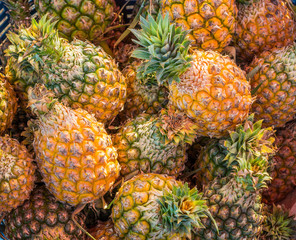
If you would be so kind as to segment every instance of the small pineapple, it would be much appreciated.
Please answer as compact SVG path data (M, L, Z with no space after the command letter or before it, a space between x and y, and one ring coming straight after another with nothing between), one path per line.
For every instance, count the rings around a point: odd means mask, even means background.
M138 171L146 173L155 173L172 175L177 177L184 168L187 157L186 153L187 143L191 144L196 136L196 128L194 123L184 114L176 112L170 109L168 110L163 109L159 116L146 114L140 114L137 118L127 121L119 132L113 136L113 142L118 151L118 160L121 166L121 175L125 176L135 171Z
M62 36L72 41L75 38L82 40L88 40L92 41L101 36L104 32L113 19L114 15L115 1L113 0L87 0L63 1L41 0L35 0L35 4L37 11L41 17L44 15L49 14L49 16L57 21L57 28Z
M29 92L30 99L29 103L32 110L39 118L31 123L31 127L34 134L34 140L33 145L39 169L49 191L61 202L76 206L75 205L93 202L103 196L112 186L119 175L120 167L117 161L117 153L112 144L111 138L107 133L102 123L96 121L95 117L80 109L72 110L51 97L54 95L46 89L43 85L37 85L34 89Z
M251 61L254 56L260 54L265 51L286 46L292 44L295 38L295 24L292 12L287 5L286 1L282 0L249 0L251 1L238 0L238 2L243 2L238 5L239 13L237 19L237 24L235 42L238 57L244 61Z
M0 137L0 220L2 215L3 215L22 204L25 200L29 198L30 193L34 187L35 175L34 177L35 168L32 157L24 146L19 143L16 139L13 139L7 136L2 136L4 137Z
M295 239L296 235L296 222L294 219L293 221L293 216L289 216L288 212L285 208L280 205L276 206L277 205L274 205L270 207L266 207L264 213L266 218L265 219L263 226L263 231L260 237L264 240L290 240Z
M296 125L293 121L285 127L277 130L276 134L275 143L276 147L277 145L278 150L272 160L274 161L273 169L271 172L271 177L273 178L267 189L263 193L263 201L269 204L278 202L284 199L296 186L296 137L295 135Z
M35 188L31 194L30 199L26 200L21 206L10 212L5 219L6 224L5 227L5 235L11 240L22 240L26 239L43 240L85 240L85 235L81 229L75 224L71 218L73 210L69 205L59 203L48 191L43 185ZM83 226L84 217L81 215L76 215L75 219L79 224Z
M112 218L116 232L120 238L125 240L132 239L152 239L159 240L166 239L185 240L187 236L191 240L191 233L194 227L198 229L203 226L201 220L208 217L211 218L208 209L202 196L195 188L189 189L188 185L175 180L173 177L169 177L165 175L155 174L140 174L125 182L121 187L117 193L113 203Z
M231 174L233 170L234 165L238 163L234 160L245 155L253 156L254 158L259 155L268 158L274 154L275 150L273 144L275 139L273 136L274 132L272 128L262 128L262 120L258 121L254 123L254 114L251 114L243 125L238 125L235 131L230 132L229 136L222 139L213 139L203 148L199 155L195 165L195 169L200 169L196 175L197 181L202 187L207 185L216 178L222 178Z
M17 109L17 100L16 95L12 87L4 76L0 72L0 134L3 134L6 130L12 126L12 123L16 113Z
M45 16L37 23L34 19L30 28L23 28L19 30L18 34L10 33L8 37L12 44L7 51L9 57L9 62L6 68L6 74L16 90L24 108L27 108L27 92L29 88L34 86L38 82L45 84L47 88L53 91L58 99L73 108L82 108L90 113L94 114L97 119L104 123L114 118L122 109L124 105L126 96L126 87L125 78L119 70L115 62L101 47L97 47L88 42L83 42L79 40L75 40L70 43L58 36L58 32L55 29L55 24Z
M255 116L258 119L262 119L264 120L263 124L266 126L283 127L285 123L293 119L293 118L296 113L296 86L295 82L296 78L295 70L296 58L295 59L296 44L286 47L279 49L274 49L271 51L264 52L253 60L248 69L249 73L254 75L250 79L252 89L255 90L256 100L252 106L252 112L256 113Z
M221 137L227 134L227 131L235 129L236 125L240 123L247 118L252 101L250 84L246 79L244 72L228 57L212 51L201 51L193 50L192 54L188 54L190 43L186 38L187 33L176 27L175 24L170 24L168 15L164 18L159 15L155 21L150 14L147 20L141 17L141 24L142 30L132 30L138 39L137 43L142 47L134 51L133 56L140 59L146 60L138 69L138 79L143 79L144 83L146 77L152 73L156 73L156 78L160 85L168 86L169 92L169 104L175 107L178 111L185 112L198 126L197 132L199 136Z
M95 227L88 231L96 240L118 240L120 239L117 235L114 229L114 225L111 219L106 222L103 222L99 221ZM91 240L91 238L87 238L87 240Z

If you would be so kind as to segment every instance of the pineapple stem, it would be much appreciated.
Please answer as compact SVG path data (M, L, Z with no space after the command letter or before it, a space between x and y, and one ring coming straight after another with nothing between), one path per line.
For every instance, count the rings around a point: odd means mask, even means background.
M79 228L89 237L94 240L96 240L93 236L82 227L75 219L76 215L77 215L83 210L86 205L86 203L84 204L79 204L74 211L71 216L72 220L77 226Z

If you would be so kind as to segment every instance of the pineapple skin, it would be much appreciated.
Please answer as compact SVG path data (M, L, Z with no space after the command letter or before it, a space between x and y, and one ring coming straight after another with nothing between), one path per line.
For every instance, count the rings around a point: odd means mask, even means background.
M16 95L12 87L4 76L0 73L0 114L1 112L0 119L0 134L3 134L6 130L12 126L12 123L17 111L17 100Z
M296 45L291 45L291 46L264 52L253 60L249 67L248 71L250 72L259 65L260 67L256 74L252 77L250 81L252 89L257 89L256 93L256 100L252 106L252 112L256 113L255 115L256 119L263 119L263 126L283 127L285 123L293 119L296 112L296 87L294 83L296 77L295 72L296 68L295 67L296 60L295 59L295 53Z
M181 142L177 144L172 141L167 143L166 144L163 138L163 134L159 131L162 126L156 126L159 121L156 115L151 115L143 113L134 119L127 121L120 131L113 136L113 142L118 152L118 158L121 168L121 175L125 176L137 170L144 173L152 173L165 174L173 176L178 176L184 169L187 158L186 151L187 147L185 143Z
M111 138L107 133L102 123L97 122L95 118L82 109L73 110L57 102L55 106L47 115L42 117L33 123L39 127L34 132L34 140L33 145L36 155L36 159L43 179L51 193L61 202L76 206L81 203L88 203L100 198L110 189L119 175L120 167L117 161L117 153L112 143Z
M111 216L114 223L115 230L119 237L124 240L133 239L149 239L180 240L184 240L187 238L181 236L177 233L173 234L166 232L160 219L159 209L155 204L157 199L162 196L164 190L171 191L173 185L178 186L182 185L181 181L177 181L172 177L159 174L140 174L129 180L123 184L117 193L114 202Z
M234 0L224 0L220 1L212 0L203 0L199 1L195 0L190 1L182 0L177 1L171 0L159 0L160 7L163 14L169 13L172 22L175 22L178 26L182 26L183 30L193 30L189 33L189 37L192 41L193 46L205 50L213 50L221 52L224 48L228 46L232 40L233 36L235 32L237 11L237 7Z
M243 71L228 57L212 51L194 51L191 65L187 71L180 76L181 82L174 82L169 85L169 103L181 111L186 113L198 126L197 133L201 136L207 136L220 138L225 135L230 131L234 130L237 124L241 123L248 115L252 102L251 87L245 76Z
M154 114L158 113L161 109L167 105L168 101L168 91L166 87L155 84L146 85L140 82L136 77L137 73L137 67L142 63L139 60L135 60L130 64L123 69L122 73L125 77L127 85L127 98L124 106L124 110L121 112L119 114L122 121L128 118L134 118L138 115L144 112L148 114Z
M118 240L120 239L117 235L114 229L114 225L111 219L107 220L109 221L103 222L99 221L96 226L96 227L89 230L89 232L95 239L100 240ZM91 240L92 239L88 237L87 240Z
M264 220L264 216L262 214L263 207L261 203L261 199L259 194L253 193L245 190L238 185L233 185L233 182L226 190L226 195L222 188L225 187L231 178L224 178L220 179L216 179L211 183L205 187L204 192L205 192L204 196L207 200L210 211L217 224L219 231L219 235L216 229L212 222L206 219L203 219L204 228L198 230L198 233L193 240L211 239L216 240L222 240L226 239L233 240L241 240L258 239L258 237L262 231L262 224ZM232 196L237 195L236 199ZM229 196L229 200L225 198Z
M60 100L74 109L81 108L93 114L101 122L106 122L114 118L123 108L126 98L126 85L125 78L119 70L114 60L108 55L100 47L96 47L92 44L78 40L75 40L70 43L64 42L65 52L58 62L54 61L54 64L44 65L42 78L47 88L53 91ZM14 86L24 108L26 108L28 99L27 90L35 85L40 79L39 75L26 74L22 74L21 78L17 78L12 66L14 64L11 60L6 68L6 72L9 80Z
M22 145L15 139L11 138L7 136L0 137L0 216L8 212L22 204L25 200L29 198L30 192L33 191L35 178L34 173L36 168L33 163L33 159L31 155L26 148Z
M100 1L92 0L85 1L83 0L67 1L59 0L55 1L47 0L35 0L35 4L38 14L42 16L49 13L51 17L57 19L57 28L62 36L72 41L74 38L82 40L88 40L92 41L101 36L113 18L115 5L115 1L111 0L104 0Z
M296 147L295 130L296 128L295 123L290 123L284 128L278 129L276 133L275 144L277 146L278 150L272 160L274 162L273 169L271 172L272 181L269 183L268 189L264 190L263 194L263 201L268 204L274 203L278 202L282 200L295 188L296 184Z
M24 202L25 203L12 211L6 218L5 235L11 240L18 240L29 239L40 240L49 239L53 240L57 239L66 240L85 240L86 238L82 230L78 228L71 218L73 209L68 205L59 203L48 191L44 186L39 186L34 189L29 199ZM81 215L76 215L75 219L80 225L84 226L83 219L85 218Z
M262 0L260 1L254 1L250 4L239 4L238 7L239 12L235 37L235 44L238 57L245 61L251 61L253 57L265 51L286 46L292 44L295 38L295 23L293 19L293 14L284 1L280 0Z

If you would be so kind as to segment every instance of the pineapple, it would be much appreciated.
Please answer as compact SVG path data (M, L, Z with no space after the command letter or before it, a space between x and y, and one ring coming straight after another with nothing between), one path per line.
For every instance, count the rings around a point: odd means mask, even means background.
M115 1L113 0L99 0L101 1L93 0L83 0L67 1L59 0L55 1L51 0L35 0L35 5L38 12L40 16L47 14L49 14L50 18L54 18L57 22L57 28L62 36L72 41L75 38L82 40L86 40L92 41L96 39L102 35L106 29L113 19L114 15Z
M113 220L116 232L121 239L167 239L184 240L191 237L191 230L198 229L203 226L201 220L207 217L211 217L202 195L195 189L189 189L188 185L175 180L174 178L159 174L140 174L125 182L118 191L115 198L111 215Z
M7 52L10 57L6 71L10 81L14 86L24 107L27 105L27 90L38 82L44 83L48 89L51 89L59 99L73 108L81 108L93 114L100 122L105 122L114 118L123 108L126 96L126 86L125 79L112 58L105 53L100 47L95 47L93 44L76 40L70 43L58 37L58 32L54 29L55 23L51 23L45 16L38 23L33 19L31 28L25 29L21 29L18 34L10 33L8 37L12 43Z
M124 176L138 170L145 173L157 173L178 176L185 166L187 143L191 144L196 136L195 132L196 128L194 123L187 117L183 114L170 110L161 110L160 116L145 114L140 114L137 118L128 121L122 128L113 138L113 142L118 151L118 160L121 166L121 175Z
M234 157L233 161L237 162L233 168L232 174L223 178L217 178L205 187L205 196L208 200L207 204L214 219L215 219L218 226L219 233L210 221L204 220L203 223L206 228L198 230L195 240L206 239L228 239L237 240L258 239L258 238L262 231L262 224L264 220L264 217L262 212L263 208L260 195L262 188L266 187L266 182L271 179L266 171L268 167L268 159L264 156L255 156L246 153L241 156Z
M280 205L276 206L274 205L271 207L266 207L265 211L264 211L266 218L264 222L263 229L263 233L262 231L261 238L264 240L288 240L295 239L296 235L296 222L294 219L293 221L293 216L289 216L288 212L285 208Z
M5 131L12 126L12 123L17 110L17 100L16 95L12 87L4 76L0 72L0 134L4 133L4 131Z
M95 239L100 240L119 240L119 238L116 233L114 229L114 225L111 219L106 222L103 222L99 221L96 226L96 227L90 230L89 232ZM89 240L91 240L91 238L86 239Z
M271 173L272 180L268 187L263 193L263 198L265 202L269 204L278 202L282 200L295 188L296 184L296 142L295 133L296 127L295 123L290 123L284 128L278 129L276 133L275 144L277 146L278 150L273 158L274 168Z
M137 79L136 69L142 62L138 60L135 60L125 68L124 68L122 72L126 79L127 87L127 97L126 102L124 106L124 110L118 114L122 122L128 118L133 118L140 114L144 112L148 114L155 114L159 112L163 107L165 107L168 101L168 91L166 87L162 86L158 86L155 76L152 75L145 79L145 84L141 81Z
M235 43L238 57L245 61L251 61L254 56L260 54L264 51L287 46L293 43L295 36L295 23L293 19L293 13L289 8L284 0L254 0L248 1L247 5L244 1L238 0L242 2L238 7L239 13L237 19L237 25L235 37Z
M23 203L29 196L34 186L35 177L34 176L35 168L32 157L24 146L20 144L17 140L11 138L7 136L0 137L0 217L9 212Z
M141 17L141 24L142 30L132 30L138 39L137 43L142 47L134 51L133 56L142 59L146 60L137 70L138 79L145 79L150 73L156 73L156 78L160 85L168 85L169 93L169 105L173 106L179 111L185 112L187 116L194 120L198 127L197 132L200 136L221 137L226 135L228 130L234 130L235 126L247 118L252 101L249 82L247 81L243 71L228 57L212 51L204 51L192 50L193 54L188 54L189 46L189 42L186 38L186 32L182 31L180 27L176 28L175 24L170 24L168 14L164 19L159 15L156 21L150 15L147 20Z
M43 185L35 188L31 194L30 199L26 200L23 204L8 214L6 218L5 235L11 240L22 240L26 239L43 240L85 240L85 235L80 228L78 228L71 218L73 210L69 205L59 203L48 191ZM75 219L82 227L84 218L82 215L76 215Z
M254 116L252 113L244 124L237 126L236 130L230 133L228 137L221 139L215 139L209 142L202 150L199 155L195 165L195 168L201 169L196 173L197 182L203 186L207 185L217 177L221 178L230 175L234 166L232 165L237 163L233 159L244 156L243 154L251 155L254 157L259 156L269 158L275 151L273 146L274 138L273 136L274 132L271 128L261 128L262 124L262 120L255 123L253 123Z
M265 51L258 57L253 60L248 69L251 74L254 73L250 80L252 89L256 90L255 93L257 97L252 106L252 112L256 113L255 116L258 119L264 119L263 124L266 126L283 127L285 123L293 119L296 112L296 88L295 81L296 77L295 72L296 69L295 64L296 63L295 56L296 44L286 47L279 49L275 49L271 51Z
M120 167L117 161L117 154L116 150L112 145L111 137L107 133L102 123L96 121L94 117L81 109L74 110L59 103L56 99L52 99L53 94L47 90L44 86L38 84L33 90L31 89L29 93L30 100L29 104L33 112L37 114L38 120L32 122L31 127L34 134L34 140L33 145L39 169L49 191L60 201L74 206L92 202L102 197L112 186L119 175Z
M171 21L182 27L183 30L193 30L187 35L193 42L193 46L205 50L215 50L220 52L231 43L235 32L237 12L237 8L234 0L224 0L220 1L214 0L190 0L192 1L182 0L177 1L169 0L159 0L160 8L163 14L169 13Z

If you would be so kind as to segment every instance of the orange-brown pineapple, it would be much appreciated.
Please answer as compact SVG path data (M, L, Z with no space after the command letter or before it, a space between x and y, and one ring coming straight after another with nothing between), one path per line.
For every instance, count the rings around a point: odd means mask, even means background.
M59 201L75 205L82 203L92 202L105 194L112 186L119 174L119 165L117 161L117 153L112 144L111 138L106 132L102 123L97 122L95 118L82 109L73 110L50 98L52 93L47 92L44 86L38 85L30 93L30 99L31 109L38 115L38 119L31 126L34 132L34 140L33 144L39 168L46 186Z

